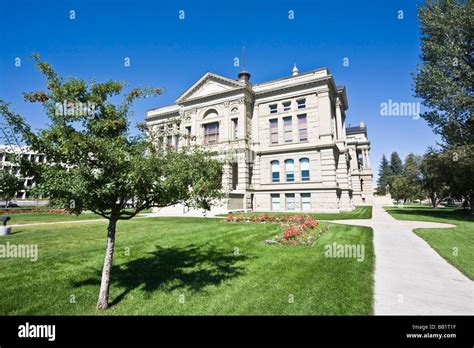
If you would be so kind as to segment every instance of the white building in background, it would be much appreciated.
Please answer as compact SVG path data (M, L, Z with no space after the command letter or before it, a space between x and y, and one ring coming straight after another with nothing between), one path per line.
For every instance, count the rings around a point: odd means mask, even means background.
M30 192L34 184L33 178L29 177L25 177L21 175L19 165L13 161L15 156L22 156L23 158L33 162L46 163L46 159L45 155L36 153L26 146L10 145L0 144L0 169L5 170L13 174L19 178L23 181L23 189L16 193L15 198L24 200L26 199L30 199Z
M295 65L291 75L280 79L254 84L250 83L250 75L244 68L236 80L212 73L207 73L179 96L174 105L149 110L145 118L148 125L156 129L164 129L171 120L177 123L162 140L166 145L175 147L196 144L218 152L222 158L230 159L224 166L223 186L230 193L224 204L224 210L282 211L312 211L331 212L348 211L360 204L371 204L373 200L372 173L370 166L370 146L365 125L361 122L359 127L346 127L346 112L348 105L345 86L337 86L327 67L300 74Z

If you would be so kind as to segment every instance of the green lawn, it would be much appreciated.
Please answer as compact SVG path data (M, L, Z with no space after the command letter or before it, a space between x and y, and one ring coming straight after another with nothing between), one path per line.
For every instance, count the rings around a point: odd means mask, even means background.
M20 224L41 223L48 222L67 221L82 220L99 219L103 219L100 216L92 213L83 213L79 215L58 213L38 212L40 213L24 213L4 214L0 216L6 215L11 217L11 219L8 223L8 225Z
M373 281L374 257L371 228L328 224L329 228L314 247L269 245L262 243L283 229L275 224L228 223L216 219L181 218L149 218L119 222L111 289L111 307L105 312L95 310L105 246L105 224L99 222L14 228L14 234L1 238L0 243L21 244L38 244L39 258L37 262L18 258L0 259L0 315L40 314L49 315L88 315L92 314L123 315L217 315L369 315L373 314ZM326 258L324 245L333 243L365 245L365 260L359 263L355 258ZM76 303L69 303L73 297Z
M251 216L262 215L266 214L271 215L296 215L303 214L311 216L316 219L321 220L330 220L353 219L372 219L372 206L357 206L354 210L349 212L333 213L315 213L293 212L250 212L234 213L234 215ZM227 214L221 214L218 216L227 216Z
M397 219L403 220L424 221L447 223L458 226L456 228L442 229L416 229L414 232L429 243L432 248L436 250L439 254L471 279L474 279L474 216L463 209L457 208L441 208L433 209L429 207L406 207L402 208L394 207L384 207L388 212Z
M7 214L9 213L0 214L0 216L10 216L11 218L7 225L23 224L42 223L52 222L67 221L87 220L98 219L103 219L102 217L91 212L87 211L79 215L60 213L36 212L38 213L19 213ZM142 213L146 213L151 212L151 209L148 209L141 212Z

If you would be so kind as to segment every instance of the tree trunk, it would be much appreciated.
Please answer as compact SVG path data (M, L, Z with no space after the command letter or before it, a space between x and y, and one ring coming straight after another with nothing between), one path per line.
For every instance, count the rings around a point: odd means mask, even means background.
M474 196L472 196L469 201L470 207L470 213L473 214L474 214Z
M116 224L117 220L109 220L109 223L107 231L107 239L106 250L101 280L101 284L97 306L98 309L104 309L108 308L109 302L109 296L110 276L112 265L114 249L115 242Z
M438 202L437 196L434 194L430 196L430 197L432 208L437 208Z

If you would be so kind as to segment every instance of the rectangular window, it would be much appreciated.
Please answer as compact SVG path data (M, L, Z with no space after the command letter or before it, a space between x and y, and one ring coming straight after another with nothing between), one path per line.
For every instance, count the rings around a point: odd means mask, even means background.
M271 119L270 122L270 143L273 144L278 144L278 119Z
M283 111L290 111L291 109L291 103L289 100L288 102L284 102L282 103L283 105Z
M271 104L273 105L269 105L270 113L272 114L277 113L277 104Z
M205 144L209 144L218 142L219 136L219 123L217 122L212 122L214 123L205 124L204 127L204 142Z
M238 138L238 118L234 118L233 120L232 118L232 139L235 140Z
M280 194L271 194L271 203L272 209L273 211L280 210Z
M297 100L298 109L302 109L306 107L306 99L299 99L301 100Z
M191 139L191 126L187 126L185 129L185 135L186 141L186 145L190 145Z
M253 173L253 164L249 164L249 173L248 171L249 179L249 185L253 184L252 183Z
M167 146L170 146L171 148L172 144L172 136L170 135L168 136L167 137Z
M309 159L305 158L304 158L300 160L301 178L302 181L309 181L310 179L310 172L309 163Z
M285 194L286 200L286 210L295 210L295 194Z
M311 209L311 194L309 193L301 193L301 206L303 211L310 211Z
M307 121L306 114L302 114L297 116L298 120L298 125L299 141L306 141L308 140L307 133Z
M294 182L295 178L294 173L294 161L292 160L286 160L285 163L286 181L289 182Z
M292 118L291 116L289 117L285 117L283 118L284 126L284 141L288 143L288 142L292 142Z
M272 161L271 164L272 182L279 182L280 180L280 174L279 161Z
M238 183L238 163L232 163L232 188L234 191L237 187Z

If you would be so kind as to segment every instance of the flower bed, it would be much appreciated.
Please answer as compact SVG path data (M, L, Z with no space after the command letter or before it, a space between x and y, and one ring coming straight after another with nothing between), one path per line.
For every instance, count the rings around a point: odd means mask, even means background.
M273 240L264 241L269 244L296 245L306 245L313 246L324 230L318 227L318 221L307 215L275 216L268 215L254 216L245 216L239 215L235 216L230 214L225 218L225 222L237 222L260 223L269 223L280 224L280 226L284 228L284 232L279 234L272 239Z

